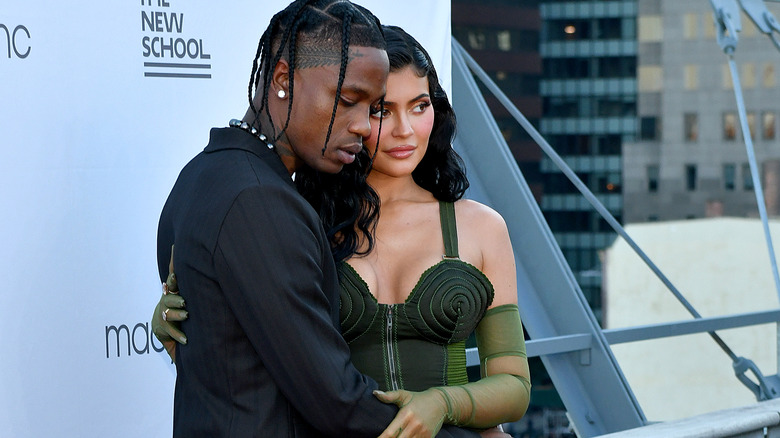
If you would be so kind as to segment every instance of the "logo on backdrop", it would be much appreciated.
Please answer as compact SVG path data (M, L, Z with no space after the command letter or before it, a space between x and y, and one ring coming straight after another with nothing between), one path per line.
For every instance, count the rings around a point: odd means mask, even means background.
M152 350L159 353L165 350L162 345L158 346L158 342L150 328L150 324L146 322L139 322L130 329L128 325L122 324L118 326L113 325L105 326L105 338L106 358L139 355L150 354Z
M2 42L2 36L5 40L5 51L0 50L0 53L5 52L4 54L8 59L15 58L23 59L29 56L31 49L31 35L28 29L23 25L12 26L0 23L0 42Z
M209 79L211 66L210 61L211 55L206 53L203 39L192 37L185 33L185 14L171 9L171 1L161 0L141 0L141 29L144 34L141 41L144 60L144 77L191 78Z

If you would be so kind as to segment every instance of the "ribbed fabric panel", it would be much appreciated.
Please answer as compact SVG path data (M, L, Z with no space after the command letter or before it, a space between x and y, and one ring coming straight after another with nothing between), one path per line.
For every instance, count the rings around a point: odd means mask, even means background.
M465 341L461 341L447 345L447 374L445 381L447 386L458 385L462 385L468 383L468 379L466 363Z

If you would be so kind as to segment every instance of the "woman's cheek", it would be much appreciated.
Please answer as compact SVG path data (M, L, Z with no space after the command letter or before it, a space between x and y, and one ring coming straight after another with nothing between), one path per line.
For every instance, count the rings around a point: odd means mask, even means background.
M428 111L425 116L421 118L415 130L418 134L427 137L429 137L432 130L433 125L434 121L434 115L433 111Z

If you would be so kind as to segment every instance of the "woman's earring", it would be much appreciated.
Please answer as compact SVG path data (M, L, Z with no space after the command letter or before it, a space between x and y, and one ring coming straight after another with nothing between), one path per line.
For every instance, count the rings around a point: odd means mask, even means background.
M281 99L284 99L286 96L285 90L281 89L277 92L277 96Z

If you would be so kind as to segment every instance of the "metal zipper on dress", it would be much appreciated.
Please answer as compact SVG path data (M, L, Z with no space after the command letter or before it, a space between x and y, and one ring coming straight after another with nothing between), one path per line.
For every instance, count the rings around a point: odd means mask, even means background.
M396 305L389 305L387 309L386 320L386 345L389 375L390 381L390 390L398 390L399 386L397 376L396 364L394 347L393 324L393 310Z

